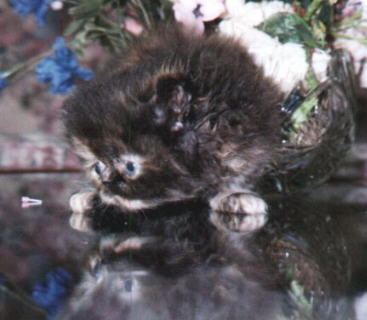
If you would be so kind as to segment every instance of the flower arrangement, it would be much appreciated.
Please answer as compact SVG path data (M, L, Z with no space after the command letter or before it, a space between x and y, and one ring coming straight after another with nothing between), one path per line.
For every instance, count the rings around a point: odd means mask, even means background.
M88 81L93 77L93 72L79 65L89 44L97 44L107 52L118 53L129 44L130 40L156 25L176 21L192 33L218 32L238 39L253 56L268 77L272 78L288 97L282 107L285 114L284 129L284 163L278 163L269 169L272 188L278 191L293 190L298 183L290 175L297 176L299 171L308 172L306 177L315 176L321 177L304 180L323 181L334 167L326 168L318 162L327 137L338 137L336 147L328 150L330 160L336 151L341 159L350 144L353 108L343 106L338 109L332 108L327 101L332 101L335 94L341 94L350 107L353 103L353 94L346 94L353 89L353 74L360 74L359 85L367 87L367 71L362 70L363 62L367 55L366 28L367 0L276 0L272 1L238 0L154 0L150 1L134 0L9 0L10 8L23 17L32 15L40 27L47 25L50 12L63 16L66 23L62 34L55 41L50 50L38 56L0 72L0 90L11 84L12 80L33 69L39 81L47 85L51 94L69 94L80 80ZM354 72L351 68L352 63L345 54L336 53L338 48L349 49L354 56ZM330 71L332 65L336 67L336 71ZM341 89L336 93L335 86ZM339 121L339 125L335 126L335 121Z
M253 54L257 61L274 80L287 92L292 91L293 87L304 81L311 65L317 81L326 80L326 67L331 58L327 51L335 44L339 47L350 47L367 44L363 37L367 3L363 1L349 0L330 0L326 1L314 0L253 1L237 0L157 0L146 2L139 0L122 1L116 0L34 0L30 1L20 0L10 0L10 5L14 11L23 17L33 15L40 27L45 25L48 13L53 10L67 16L69 22L65 28L63 36L69 39L63 46L69 45L80 59L86 46L91 43L96 43L113 52L117 52L127 45L130 39L157 24L170 22L174 19L184 27L200 34L205 32L205 28L214 24L217 32L237 37ZM19 67L0 72L0 87L4 88L10 81L23 68ZM367 51L364 46L358 53L357 66L361 65L361 60ZM52 93L67 93L72 89L59 92L53 86ZM37 71L40 81L44 81L41 70ZM60 57L56 58L59 63L68 57ZM359 37L352 36L359 33ZM77 60L73 57L73 64ZM72 55L71 50L67 54ZM80 76L76 72L74 76ZM90 74L85 78L91 78Z

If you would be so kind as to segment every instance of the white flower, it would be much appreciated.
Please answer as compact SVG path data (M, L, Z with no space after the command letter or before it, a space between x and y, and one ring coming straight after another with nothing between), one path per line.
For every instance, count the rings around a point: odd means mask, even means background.
M58 0L51 2L50 5L51 9L55 11L59 11L59 10L63 9L64 4L63 3L62 1Z
M221 32L229 36L237 38L247 49L254 59L256 64L262 67L266 76L269 77L287 94L300 83L304 81L309 66L306 57L306 53L302 46L298 44L292 43L281 44L278 40L271 37L265 33L257 29L250 27L243 23L241 19L235 19L225 20L220 23L219 28Z
M342 35L337 35L337 39L335 40L334 45L337 48L341 48L347 50L351 55L353 59L354 65L354 71L359 77L358 81L361 88L366 89L367 87L367 46L359 41L361 40L364 41L367 39L367 0L348 0L342 14L343 18L347 19L347 18L352 16L359 12L361 13L361 19L358 25L354 27L341 31Z
M224 18L238 18L242 20L245 25L252 26L256 26L260 24L268 18L273 15L280 12L285 13L294 13L293 9L290 5L281 1L259 2L261 3L252 2L244 3L243 0L226 0L225 3L227 10L227 15L224 16Z
M327 68L330 61L331 57L328 53L324 51L319 49L315 49L314 53L312 55L312 67L316 77L319 82L323 82L327 80Z
M335 44L337 48L342 48L346 50L350 53L353 58L355 74L359 75L358 83L361 88L367 88L367 62L366 64L367 56L367 49L366 45L362 44L356 40L346 39L342 39L338 38Z
M219 25L219 31L229 36L237 38L247 49L253 57L258 65L262 67L266 76L271 78L285 93L289 93L293 88L303 81L308 69L308 65L305 51L301 45L292 43L281 44L278 40L271 37L265 33L259 30L254 28L266 20L273 15L279 13L294 13L293 7L281 1L253 2L244 3L243 0L225 0L225 4L227 9L227 14L223 17L224 19Z
M204 22L212 21L218 17L225 12L225 8L222 0L176 0L174 2L173 9L176 21L180 22L185 28L197 34L202 34L204 31Z
M343 9L342 13L343 17L348 17L353 15L359 11L361 11L362 17L364 20L367 18L367 0L350 0L348 1L347 1Z
M365 20L367 19L367 0L361 0L362 4L362 19Z
M355 299L354 306L357 320L362 320L367 319L367 293L362 294L362 295Z
M367 39L367 0L363 0L359 1L349 0L346 7L343 13L347 16L352 14L357 11L361 11L362 19L360 23L357 27L350 28L342 33L348 38L338 37L334 43L336 48L342 48L346 50L350 53L353 58L355 73L361 76L358 79L361 88L367 88L367 46L361 43L358 39L364 40Z

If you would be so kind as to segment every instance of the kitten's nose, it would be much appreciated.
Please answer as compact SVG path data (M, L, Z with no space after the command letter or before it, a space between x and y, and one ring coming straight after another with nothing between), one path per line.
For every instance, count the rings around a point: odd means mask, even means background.
M103 177L102 182L104 185L109 187L115 185L119 184L124 183L126 182L122 175L121 175L116 171L114 171L107 175L108 176Z
M114 194L120 194L128 188L128 185L127 185L125 180L121 175L117 174L114 175L110 177L111 178L103 181L102 180L103 185L111 192Z

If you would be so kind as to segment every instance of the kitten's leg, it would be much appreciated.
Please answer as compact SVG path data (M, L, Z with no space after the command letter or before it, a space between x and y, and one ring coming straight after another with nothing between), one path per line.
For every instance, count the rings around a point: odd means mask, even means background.
M94 190L92 191L88 191L82 191L72 196L69 202L72 210L72 214L69 220L70 226L75 229L84 232L88 232L92 231L113 233L116 232L122 232L128 230L130 231L138 225L137 220L128 213L122 211L120 207L103 203L98 192Z
M213 211L212 211L210 219L215 226L220 229L229 230L239 232L251 232L259 229L267 222L267 205L261 197L255 193L249 190L242 190L240 191L231 193L229 192L223 192L218 194L210 200L210 205Z
M101 239L99 247L100 252L107 253L111 256L111 253L116 254L121 254L128 251L140 250L146 245L155 241L155 237L144 236L146 237L140 236L119 237L113 236L105 237Z
M92 225L91 218L89 214L92 208L93 208L94 200L97 195L95 191L82 191L72 196L69 201L69 204L72 211L72 215L69 219L69 223L72 228L84 232L88 232L93 230Z

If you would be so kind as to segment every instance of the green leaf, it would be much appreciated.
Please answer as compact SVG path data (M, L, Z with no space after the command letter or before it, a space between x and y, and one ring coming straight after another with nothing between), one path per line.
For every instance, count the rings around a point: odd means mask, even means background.
M297 110L295 110L291 117L291 122L295 130L299 129L304 123L308 120L309 114L318 104L318 98L316 97L312 97L309 99L305 100Z
M88 29L86 34L86 38L89 42L93 42L98 43L103 47L107 48L110 52L116 53L120 51L126 45L127 41L127 36L119 30L112 27L106 27L94 25L94 26Z
M81 0L79 4L76 6L69 9L69 14L74 15L76 20L77 19L88 19L94 17L98 14L100 10L103 6L105 1L101 0Z
M306 22L297 14L283 13L280 13L273 15L257 27L260 30L279 40L282 43L286 43L290 42L297 43L304 45L311 48L322 47L321 45L314 36L310 28Z
M334 22L334 8L330 3L324 2L323 2L320 8L320 12L319 13L315 18L320 21L326 26L328 27L328 28L332 26Z
M77 54L78 58L80 58L83 56L85 47L86 47L89 41L88 42L87 35L87 31L84 29L83 31L76 33L76 35L72 38L74 39L70 42L70 46L75 53Z
M295 280L292 280L290 286L289 295L292 300L295 304L301 317L301 319L308 320L312 320L313 318L313 311L312 302L306 296L305 291L302 285L300 284Z
M144 5L147 11L150 15L151 19L154 23L158 23L161 21L167 22L171 19L173 19L173 17L172 2L167 0L149 0L151 1L146 1L145 0Z
M74 20L68 25L64 31L64 35L67 36L69 36L81 30L83 27L87 22L86 20L82 19L78 19Z
M313 69L312 68L311 56L309 56L309 64L310 66L305 78L307 90L308 90L310 94L313 91L319 86L319 82L316 77Z
M327 37L327 29L323 22L319 20L315 20L311 22L314 36L317 40L320 45L324 48L327 46L326 35Z

